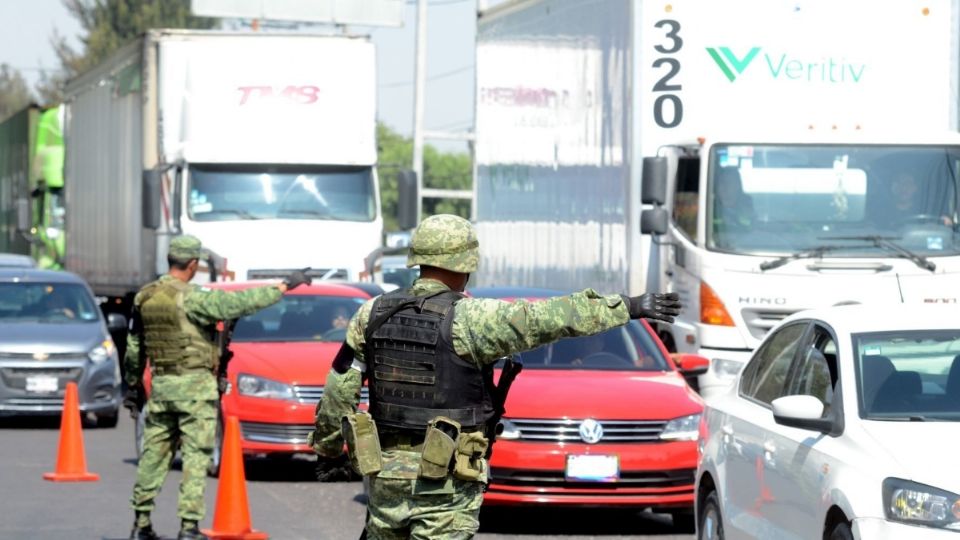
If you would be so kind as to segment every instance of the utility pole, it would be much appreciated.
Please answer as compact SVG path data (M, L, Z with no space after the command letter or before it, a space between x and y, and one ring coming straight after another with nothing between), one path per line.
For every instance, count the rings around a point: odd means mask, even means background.
M424 137L423 126L425 99L426 81L427 9L427 0L417 0L417 7L416 46L414 119L413 126L413 153L412 166L416 175L417 185L417 224L422 219L423 180L423 151Z

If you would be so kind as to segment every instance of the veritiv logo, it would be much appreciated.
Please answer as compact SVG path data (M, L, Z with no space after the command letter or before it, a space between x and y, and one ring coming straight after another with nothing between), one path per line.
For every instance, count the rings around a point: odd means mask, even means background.
M760 51L760 47L752 47L741 60L727 47L721 47L715 48L709 47L705 49L730 82L734 82L737 75L742 74L744 70L752 61Z

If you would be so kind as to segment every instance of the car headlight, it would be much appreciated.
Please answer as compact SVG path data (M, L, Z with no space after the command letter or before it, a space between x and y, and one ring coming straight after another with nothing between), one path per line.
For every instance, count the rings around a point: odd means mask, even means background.
M91 362L95 364L99 364L110 358L114 351L115 347L112 340L103 340L103 342L88 352L88 357Z
M506 440L516 440L521 438L522 434L519 428L512 422L506 419L501 419L499 424L500 430L496 438Z
M660 435L660 440L683 441L694 441L698 439L699 435L699 426L701 414L696 414L669 420Z
M251 375L243 374L239 374L237 381L237 391L242 395L254 397L280 399L293 399L294 396L292 386L268 379Z
M732 379L737 376L745 363L737 361L719 358L713 358L711 364L713 370L718 378L728 379Z
M897 478L886 478L882 484L884 508L887 519L911 524L960 530L960 495L923 484Z

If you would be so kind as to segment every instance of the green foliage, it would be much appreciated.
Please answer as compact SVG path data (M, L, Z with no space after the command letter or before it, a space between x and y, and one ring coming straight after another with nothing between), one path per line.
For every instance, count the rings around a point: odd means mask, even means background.
M31 100L31 93L27 84L20 72L6 64L0 64L0 122L30 104Z
M84 46L79 52L71 47L64 36L54 33L52 42L63 69L61 73L51 77L44 76L38 86L38 92L46 102L52 103L61 101L63 84L71 78L98 64L124 45L150 29L157 28L211 28L217 22L213 19L193 17L190 13L190 0L63 0L64 5L73 17L79 22L82 29L80 40Z
M385 231L390 232L399 230L397 223L397 175L402 170L412 168L412 140L397 133L382 123L378 123L377 129L378 149L378 173L381 191L381 206L384 218ZM444 153L429 145L424 146L424 187L447 189L470 189L472 184L472 165L471 156L466 153ZM454 214L470 219L470 202L466 200L448 200L426 199L423 205L423 217L443 213Z

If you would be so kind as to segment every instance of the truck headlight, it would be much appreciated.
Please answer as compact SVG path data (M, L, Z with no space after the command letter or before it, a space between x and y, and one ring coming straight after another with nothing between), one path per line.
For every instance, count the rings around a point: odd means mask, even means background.
M699 435L699 426L701 414L695 414L669 420L660 435L660 440L679 441L694 441L698 439Z
M884 508L887 519L917 525L960 530L960 495L923 484L897 478L886 478L882 485Z
M744 364L743 362L719 358L713 358L711 364L713 370L717 377L723 379L733 379L738 375Z
M91 362L95 364L99 364L110 358L114 351L115 347L112 341L108 339L103 341L101 344L95 347L88 352L88 357Z
M506 419L501 419L499 425L501 429L497 437L498 439L509 440L516 440L521 438L522 434L519 428L512 422Z
M243 374L239 374L237 381L237 389L239 394L252 397L279 399L293 399L294 396L292 387L286 384L268 379L251 375Z

